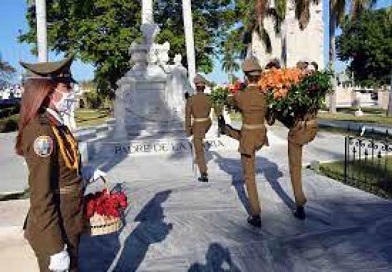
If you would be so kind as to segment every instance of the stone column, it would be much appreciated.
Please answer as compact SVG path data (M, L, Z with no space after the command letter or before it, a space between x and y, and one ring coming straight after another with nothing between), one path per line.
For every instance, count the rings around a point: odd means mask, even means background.
M182 0L183 15L184 21L184 26L186 45L187 52L188 74L189 80L192 85L192 87L194 87L193 82L193 80L196 74L195 53L194 39L193 28L192 15L191 4L191 0Z
M152 24L154 23L153 12L153 0L142 0L142 24Z
M46 0L35 0L36 9L37 31L37 37L38 57L38 61L41 62L47 62L48 60L47 43L47 32L46 11Z

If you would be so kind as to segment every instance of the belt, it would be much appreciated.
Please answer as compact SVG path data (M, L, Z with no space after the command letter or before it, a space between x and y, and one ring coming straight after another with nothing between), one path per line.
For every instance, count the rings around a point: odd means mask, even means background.
M80 185L78 184L73 184L71 185L67 185L60 187L56 190L56 193L61 195L75 193L75 192L79 192L80 188Z
M265 124L245 124L245 122L242 126L243 128L252 130L254 129L258 129L266 127L263 125Z
M317 126L317 120L315 119L311 119L309 120L301 120L297 122L297 125L301 125L299 126L304 127L311 125L315 126L316 124Z
M193 121L196 122L203 122L211 120L210 119L210 117L205 117L207 118L194 118Z

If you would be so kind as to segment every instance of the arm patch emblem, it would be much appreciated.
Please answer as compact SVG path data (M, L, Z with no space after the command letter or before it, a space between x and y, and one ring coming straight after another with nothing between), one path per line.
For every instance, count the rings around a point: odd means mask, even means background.
M40 136L36 138L33 145L34 151L38 156L42 157L46 157L51 155L53 151L53 141L51 137L49 136Z

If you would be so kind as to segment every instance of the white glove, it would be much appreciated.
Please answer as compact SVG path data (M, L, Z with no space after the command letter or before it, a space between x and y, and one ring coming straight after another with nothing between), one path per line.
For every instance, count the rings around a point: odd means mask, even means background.
M81 175L84 181L85 185L85 186L89 183L93 182L99 179L101 176L104 177L106 176L106 173L98 169L95 169L91 166L86 166L81 169Z
M97 180L101 177L105 177L107 174L99 169L95 169L95 170L92 177L92 181L96 181Z
M48 267L50 271L59 272L64 272L69 270L70 266L70 257L67 251L67 245L65 245L64 248L64 250L58 253L54 254L50 256L50 262L49 267Z

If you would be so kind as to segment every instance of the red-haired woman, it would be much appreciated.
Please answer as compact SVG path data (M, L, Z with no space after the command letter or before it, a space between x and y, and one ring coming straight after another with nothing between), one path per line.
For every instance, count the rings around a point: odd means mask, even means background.
M16 153L24 157L28 166L29 176L28 180L30 189L30 207L25 224L25 235L36 255L40 271L77 271L77 262L79 238L83 225L83 208L82 204L83 190L83 183L79 173L79 154L77 144L70 131L62 124L61 113L67 110L67 98L70 94L71 89L71 80L70 73L66 73L72 60L67 59L62 62L51 63L29 64L21 63L33 74L27 80L24 86L24 92L21 103L19 130L15 147Z

